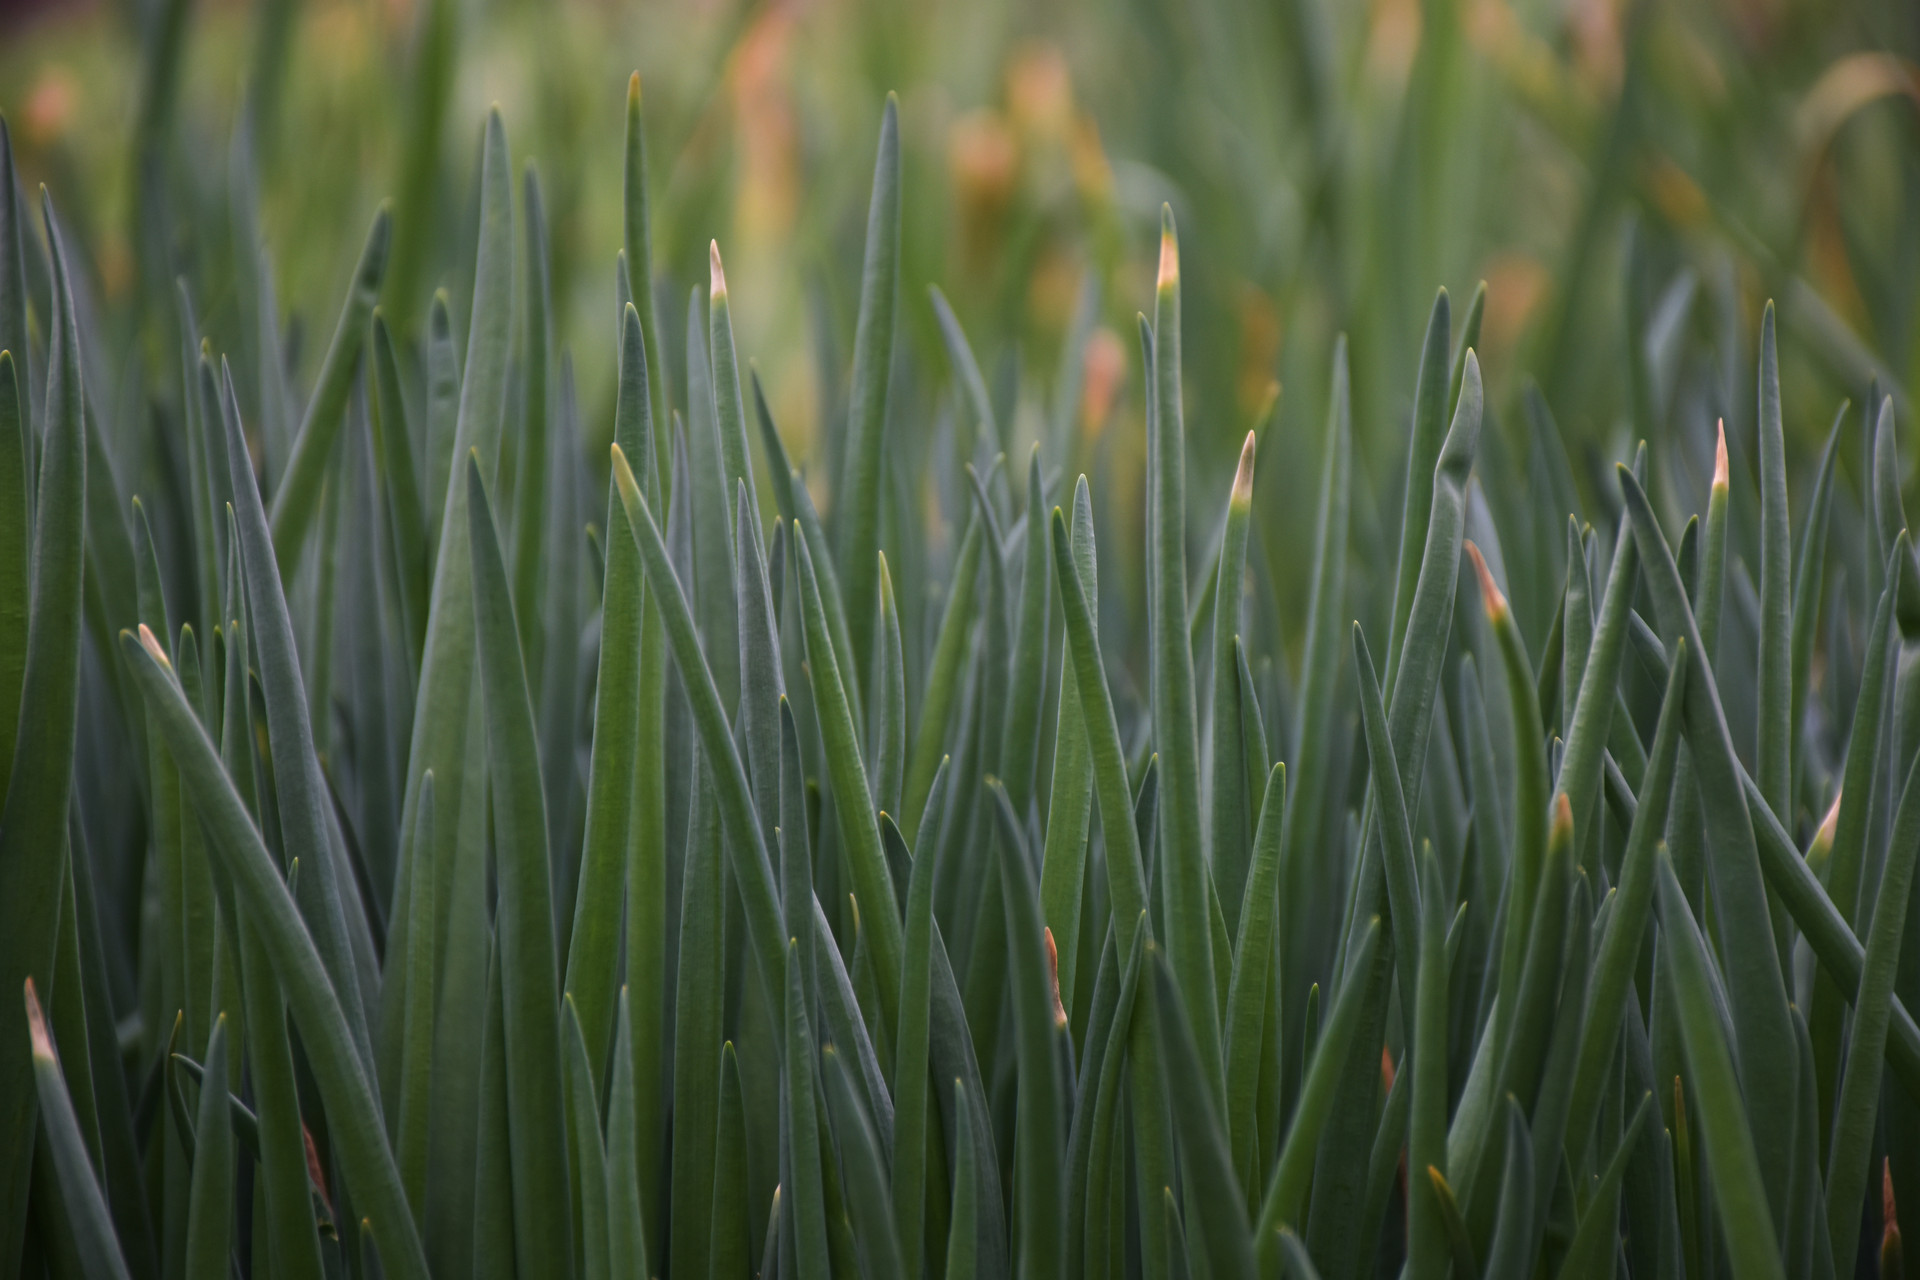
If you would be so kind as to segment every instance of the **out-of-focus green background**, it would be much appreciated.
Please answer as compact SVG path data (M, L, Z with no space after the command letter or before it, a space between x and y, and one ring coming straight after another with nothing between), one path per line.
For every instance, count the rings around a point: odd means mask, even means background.
M1779 300L1790 453L1804 468L1840 399L1876 376L1894 393L1904 429L1920 363L1920 7L1909 0L1106 0L631 4L450 0L125 0L11 11L0 22L0 105L13 125L23 181L48 183L75 225L101 312L126 316L141 287L131 229L158 203L174 263L212 262L230 218L243 103L254 103L261 229L310 371L376 203L394 194L423 244L384 301L403 333L418 331L432 286L447 286L463 327L478 136L487 104L502 105L516 162L537 161L548 200L562 343L575 354L589 439L610 430L614 253L620 243L622 98L631 69L644 83L660 311L672 340L716 238L725 255L741 352L757 361L790 449L803 460L841 389L816 371L846 365L877 124L885 91L899 91L906 175L897 421L931 420L948 400L949 373L925 287L947 291L1021 437L1040 436L1067 328L1089 283L1100 289L1079 443L1138 481L1136 310L1150 304L1158 205L1174 206L1183 245L1189 431L1202 494L1224 487L1237 442L1280 380L1279 445L1262 450L1262 534L1271 561L1306 543L1315 449L1333 335L1351 335L1359 467L1356 546L1388 546L1418 342L1435 287L1452 290L1457 316L1478 279L1489 283L1481 352L1507 475L1526 475L1525 386L1536 379L1570 443L1581 488L1637 434L1673 441L1681 473L1705 482L1714 417L1751 423L1753 342L1763 299ZM409 146L438 157L437 204L411 207L400 183ZM214 333L240 326L237 292L213 277L196 303ZM157 120L167 150L156 202L133 159ZM145 55L169 22L181 56L171 77ZM163 366L171 353L129 346L108 358ZM454 53L442 94L431 50ZM1305 581L1273 565L1282 592Z

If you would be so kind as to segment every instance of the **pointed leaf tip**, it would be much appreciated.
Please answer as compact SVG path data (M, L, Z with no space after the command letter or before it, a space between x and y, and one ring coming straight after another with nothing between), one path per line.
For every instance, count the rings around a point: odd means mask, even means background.
M1555 798L1550 828L1550 841L1557 842L1570 839L1572 831L1572 815L1570 801L1565 791L1559 791Z
M156 662L164 669L171 669L171 665L164 650L145 623L139 623L138 628L138 638L141 645Z
M1717 436L1715 462L1712 485L1716 489L1725 489L1729 482L1729 467L1724 422L1723 418L1716 421Z
M641 97L641 78L637 69L631 72L628 84L627 94L630 107L639 105Z
M1243 508L1250 504L1256 451L1256 433L1250 430L1246 435L1233 483L1230 502Z
M1048 963L1055 1023L1058 1028L1067 1028L1069 1019L1062 1002L1059 981L1059 970L1057 945L1051 928L1043 926L1044 942Z
M1163 204L1161 237L1157 281L1157 288L1163 290L1177 286L1179 282L1179 255L1177 237L1170 206Z
M720 251L716 240L710 240L710 297L715 301L725 300L727 296L727 289Z
M31 1039L33 1055L37 1058L50 1062L55 1060L55 1054L33 978L29 976L24 979L24 1001ZM1889 1190L1888 1197L1891 1204L1891 1194Z
M1478 547L1471 539L1463 540L1463 546L1473 564L1480 587L1484 608L1489 619L1496 622L1508 613L1508 602L1496 583Z

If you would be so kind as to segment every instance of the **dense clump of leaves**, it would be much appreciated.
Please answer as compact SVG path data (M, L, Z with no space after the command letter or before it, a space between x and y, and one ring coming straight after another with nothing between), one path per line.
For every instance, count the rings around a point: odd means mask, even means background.
M1534 490L1489 505L1485 473L1512 480L1477 355L1485 286L1457 325L1441 291L1421 345L1400 489L1397 555L1349 565L1355 454L1345 342L1335 346L1317 440L1248 433L1223 504L1206 505L1184 419L1180 242L1163 209L1156 292L1138 330L1146 466L1141 559L1097 553L1126 527L1074 465L1081 380L1064 376L1030 452L938 289L930 301L952 376L936 423L898 410L902 183L896 103L882 115L845 412L830 417L825 511L737 351L719 245L681 331L662 323L637 76L628 93L610 449L595 449L556 330L542 187L529 167L518 209L504 121L485 122L464 350L445 293L417 297L418 233L378 210L303 409L258 262L251 351L220 352L197 321L191 271L166 310L147 292L128 332L178 354L152 415L102 395L111 351L50 198L36 233L0 142L0 963L23 997L0 1002L0 1273L66 1276L1135 1276L1842 1276L1901 1265L1896 1203L1920 1146L1920 987L1903 942L1920 843L1917 573L1903 512L1892 398L1867 388L1864 485L1838 470L1843 408L1793 524L1772 306L1760 319L1755 412L1720 436L1704 519L1674 531L1689 455L1677 429L1594 474L1591 524L1544 399L1529 397ZM1318 468L1311 544L1256 538L1260 457ZM1863 614L1827 579L1857 561L1872 575ZM1303 614L1279 623L1280 579L1306 581ZM1842 500L1868 517L1829 546ZM158 489L122 491L136 455Z

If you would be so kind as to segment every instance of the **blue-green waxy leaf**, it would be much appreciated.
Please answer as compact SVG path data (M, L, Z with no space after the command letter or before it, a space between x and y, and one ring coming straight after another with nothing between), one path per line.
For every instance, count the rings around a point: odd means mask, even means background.
M782 1123L786 1131L787 1168L783 1171L782 1186L790 1191L794 1223L794 1274L802 1280L829 1280L831 1270L821 1179L814 1071L814 1051L797 940L792 940L786 953Z
M150 721L179 767L183 795L190 798L205 827L220 872L232 883L239 912L259 923L262 941L291 1011L330 1122L333 1145L359 1210L370 1220L387 1273L420 1280L428 1273L366 1064L357 1052L340 998L290 891L157 643L145 630L138 641L123 632L122 649L144 697Z
M1008 950L1018 1087L1015 1176L1019 1208L1015 1223L1019 1275L1040 1278L1060 1275L1065 1260L1062 1147L1065 1130L1059 1076L1055 1068L1056 1042L1066 1034L1064 1013L1056 1011L1044 950L1044 931L1029 861L1020 832L1021 824L1011 800L997 779L988 782L1000 821L1000 838L996 843Z
M582 1245L579 1273L588 1280L600 1280L611 1275L607 1157L601 1135L598 1099L585 1039L571 996L563 1002L567 1061L566 1090L568 1106L567 1132L572 1156L573 1183L579 1201Z
M602 596L599 655L581 862L564 982L577 1010L595 1079L603 1078L606 1047L611 1034L622 915L621 885L628 872L635 784L640 770L639 719L643 578L625 510L610 479L607 509L607 565ZM630 304L623 314L621 358L615 433L643 458L651 455L647 370L639 320Z
M1532 1273L1529 1250L1533 1237L1535 1214L1532 1144L1521 1108L1517 1100L1508 1094L1504 1111L1507 1119L1506 1158L1495 1228L1484 1273L1487 1280L1523 1280Z
M1777 813L1790 814L1792 724L1788 723L1792 705L1792 597L1786 464L1773 305L1769 300L1763 312L1758 377L1758 445L1760 488L1760 616L1758 664L1758 741L1756 779L1766 800Z
M24 1019L28 1034L32 1075L43 1122L43 1139L50 1148L64 1211L70 1223L77 1249L90 1277L124 1280L130 1275L117 1239L104 1193L98 1184L32 978L24 979Z
M891 382L900 263L900 152L897 99L890 93L883 112L868 220L853 364L853 377L842 472L835 490L842 508L836 511L838 561L847 573L846 610L853 626L854 668L845 675L850 684L859 684L875 647L872 633L878 590L876 572L879 543L886 417Z
M1364 927L1352 953L1350 972L1318 1037L1312 1060L1304 1075L1293 1119L1266 1191L1255 1234L1263 1257L1263 1271L1272 1271L1267 1262L1279 1229L1299 1223L1314 1163L1314 1154L1361 1014L1381 928L1375 918Z
M378 440L388 504L395 587L399 596L411 667L417 674L424 646L431 579L431 564L427 511L422 494L394 342L381 313L376 309L372 321L374 426Z
M811 553L796 531L802 606L815 707L826 748L828 770L841 827L845 863L855 895L868 907L863 913L872 947L883 1023L891 1026L898 1017L898 978L901 968L900 914L880 842L877 814L870 794L853 717L830 640Z
M1869 928L1865 957L1840 1091L1827 1173L1827 1212L1837 1274L1851 1274L1862 1198L1868 1184L1876 1114L1880 1107L1880 1082L1893 987L1907 914L1902 905L1908 900L1913 877L1916 849L1920 849L1920 762L1909 770L1891 830L1886 859ZM1904 530L1895 547L1905 543Z
M785 946L781 942L780 906L770 861L741 760L711 674L704 661L691 612L646 499L641 492L618 444L613 447L613 471L647 580L650 602L657 602L666 641L680 670L702 748L710 770L735 881L740 891L763 988L770 994L784 985Z
M1015 813L1024 819L1033 796L1041 720L1051 604L1051 559L1045 538L1030 535L1024 539L1024 566L1014 633L1006 712L999 755L999 768ZM1046 526L1048 508L1038 444L1030 454L1027 485L1026 528L1036 534Z
M821 1051L821 1070L833 1135L838 1146L840 1167L848 1198L848 1208L864 1275L906 1275L888 1204L888 1178L877 1140L859 1101L850 1068L835 1045L827 1045Z
M1051 517L1051 537L1066 623L1068 652L1072 662L1086 730L1107 866L1107 891L1123 954L1131 956L1136 925L1147 918L1147 881L1139 833L1133 822L1133 796L1128 784L1124 751L1094 627L1091 592L1084 582L1063 514L1056 506Z
M1085 871L1093 796L1092 769L1087 730L1073 662L1065 652L1062 656L1052 773L1040 883L1041 910L1058 948L1058 985L1063 1006L1073 1011L1075 1002ZM1073 509L1073 558L1083 585L1092 584L1097 577L1091 498L1084 476L1075 485ZM1030 542L1040 536L1037 525L1029 535ZM1097 616L1097 603L1090 607L1088 616Z
M1768 1122L1767 1118L1793 1115L1797 1063L1778 1050L1792 1041L1787 1001L1752 822L1744 800L1744 776L1734 752L1711 665L1699 644L1701 635L1645 493L1630 470L1621 467L1619 478L1648 582L1665 630L1685 640L1690 649L1685 728L1697 773L1713 863L1713 901L1724 951L1722 959L1747 1113L1751 1118L1769 1205L1777 1216L1785 1208L1792 1126Z
M9 888L0 903L0 971L10 985L37 976L43 985L51 982L77 729L87 460L84 436L81 354L63 238L49 198L42 197L56 279L57 310L53 320L39 464L31 598L18 725L28 728L35 749L17 756L0 810L0 870ZM14 1266L25 1228L34 1139L35 1093L26 1030L9 1001L0 1020L0 1170L0 1270Z
M1410 1174L1408 1189L1408 1280L1438 1280L1445 1276L1450 1254L1446 1217L1440 1190L1445 1175L1449 1085L1447 1072L1448 970L1446 935L1449 918L1444 880L1430 843L1423 843L1417 984L1407 1156Z
M673 1085L674 1138L671 1149L669 1250L671 1271L700 1275L708 1273L714 1175L724 992L722 923L724 912L721 834L712 803L708 771L700 761L695 767L690 806L681 909L675 1006Z
M667 373L660 358L659 324L653 301L651 254L651 222L647 183L647 165L641 81L637 70L629 78L625 108L625 132L623 156L623 238L628 294L639 310L647 367L658 372L656 389L650 400L655 420L665 422L671 399ZM656 447L660 450L649 462L654 469L665 469L664 435Z
M955 1085L955 1103L957 1140L954 1177L954 1196L946 1255L946 1274L949 1280L975 1280L978 1265L977 1234L978 1200L976 1165L979 1159L973 1125L969 1122L967 1090L956 1080Z
M484 767L485 752L471 751L480 722L470 706L477 662L468 482L452 482L453 466L476 456L482 479L491 482L497 464L504 411L512 303L512 180L504 126L497 111L489 113L482 147L479 238L464 376L458 368L444 306L438 298L428 325L428 473L433 481L425 497L436 534L429 608L409 746L401 830L412 832L420 800L419 781L429 769L435 777L434 847L428 851L404 845L401 858L433 856L440 894L434 928L444 970L451 965L476 984L486 962L471 929L456 929L456 901L469 901L459 886L484 884L484 850L478 842L462 842L463 814L484 814L479 773L469 779L468 761ZM383 1058L397 1042L406 984L390 972L381 990L380 1036ZM464 1071L476 1062L477 1040L459 1046L456 1067ZM467 1017L449 1028L477 1038L479 1021ZM405 940L398 930L389 941L404 953Z
M913 860L906 894L899 1026L894 1041L895 1061L892 1094L894 1113L891 1188L897 1237L903 1259L921 1259L926 1235L925 1207L929 1122L929 1052L933 959L933 907L935 871L929 845L923 845L923 854ZM936 817L946 802L948 760L944 758L929 794ZM783 728L791 725L791 713L783 714Z
M496 930L500 954L514 1193L514 1240L521 1271L566 1276L572 1270L557 958L550 890L544 799L538 772L525 766L537 758L537 740L515 625L507 572L478 458L470 454L465 471L472 563L474 620L484 707L499 891Z
M1176 1084L1170 1091L1175 1118L1175 1129L1186 1179L1187 1233L1200 1239L1199 1256L1205 1256L1208 1271L1219 1280L1250 1279L1255 1274L1246 1211L1231 1163L1231 1157L1220 1117L1205 1090ZM1153 971L1154 989L1148 996L1170 1082L1193 1081L1201 1070L1187 1020L1178 1016L1179 991L1156 947L1148 947L1147 962Z
M1449 414L1454 411L1450 390L1449 355L1451 339L1450 299L1444 288L1436 294L1424 336L1411 426L1387 666L1389 690L1394 685L1402 651L1407 644L1415 591L1425 554L1434 495L1428 481L1438 462Z
M538 170L530 161L523 175L523 209L525 216L525 316L521 371L523 407L520 419L512 488L512 540L510 562L514 597L530 606L520 611L520 641L530 671L539 674L544 634L532 602L538 599L543 563L544 508L548 503L549 436L553 396L550 392L555 353L551 254Z
M1251 430L1246 436L1232 485L1214 588L1210 735L1209 824L1214 876L1228 934L1237 934L1258 798L1249 797L1243 718L1254 711L1241 705L1237 651L1241 627L1241 603L1250 518L1256 437Z
M1659 885L1659 916L1664 938L1671 944L1671 962L1667 970L1689 1066L1696 1085L1694 1095L1724 1240L1735 1274L1754 1277L1783 1276L1774 1220L1769 1208L1755 1136L1741 1103L1742 1094L1712 991L1712 960L1670 862L1664 852L1656 856Z
M226 1016L217 1018L206 1052L195 1131L195 1150L185 1264L187 1275L216 1276L227 1273L234 1183L234 1136L228 1098L228 1064Z
M271 523L272 542L277 558L289 574L297 563L318 508L329 456L340 431L357 367L365 346L366 332L386 267L393 223L389 207L383 204L376 214L351 281L343 309L293 445L285 474L277 478Z
M643 1101L637 1094L633 1065L631 1008L628 989L623 987L619 994L612 1075L607 1118L609 1264L615 1276L650 1275L646 1219L642 1209L642 1189L636 1113Z
M1163 766L1158 839L1161 875L1167 890L1168 958L1183 991L1186 1014L1193 1022L1202 1065L1217 1102L1224 1100L1209 914L1209 857L1201 811L1197 709L1187 622L1185 487L1185 434L1182 420L1179 255L1170 208L1163 206L1159 272L1154 321L1154 398L1149 419L1149 628L1154 659L1152 690L1154 744Z
M326 786L321 773L293 627L265 513L252 473L230 372L223 369L222 410L253 651L258 655L284 856L299 860L306 872L300 879L301 912L312 931L353 1032L353 1046L370 1071L372 1060L361 986L342 897L343 886L352 884L346 869L339 865L328 827Z
M1403 1009L1418 1006L1416 989L1421 920L1418 872L1414 856L1408 807L1401 783L1401 770L1394 756L1373 663L1358 623L1353 628L1354 659L1361 692L1363 723L1379 810L1377 817L1384 834L1384 863L1390 908L1390 923L1398 963L1396 967Z
M1277 763L1266 784L1239 919L1226 1012L1225 1059L1227 1094L1226 1129L1232 1146L1233 1168L1241 1181L1250 1212L1258 1204L1263 1171L1259 1166L1257 1111L1259 1078L1273 964L1279 897L1279 861L1286 802L1286 765Z
M0 350L0 780L12 777L30 627L29 608L33 540L29 511L29 431L20 361L11 351ZM0 206L11 206L10 198L0 198ZM0 241L0 256L8 252Z
M737 1057L731 1040L722 1045L714 1159L713 1210L709 1239L710 1273L717 1276L748 1274L750 1253L747 1171L748 1154L745 1111ZM870 1202L876 1207L885 1202L883 1195Z

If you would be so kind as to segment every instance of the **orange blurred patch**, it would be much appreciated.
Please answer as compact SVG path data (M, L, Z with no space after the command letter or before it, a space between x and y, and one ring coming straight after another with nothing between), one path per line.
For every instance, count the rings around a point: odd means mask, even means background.
M1278 308L1264 291L1249 282L1239 288L1236 304L1239 326L1239 353L1236 380L1237 402L1243 414L1249 417L1259 411L1269 395L1283 337L1283 326Z
M739 183L735 215L736 232L751 243L766 243L790 230L798 209L797 130L788 73L793 23L786 7L776 5L765 8L734 48L728 70L728 84L734 112L739 163Z
M1103 326L1095 329L1089 336L1083 359L1083 390L1080 428L1083 438L1090 443L1098 438L1111 415L1117 395L1127 376L1127 359L1124 344L1112 329Z
M78 86L71 72L63 66L54 63L43 71L29 92L22 119L24 140L33 147L44 147L56 141L64 134L72 120L78 95Z
M1488 287L1483 323L1480 355L1483 366L1491 358L1514 350L1550 284L1550 276L1546 266L1524 253L1506 253L1493 258L1482 273Z

